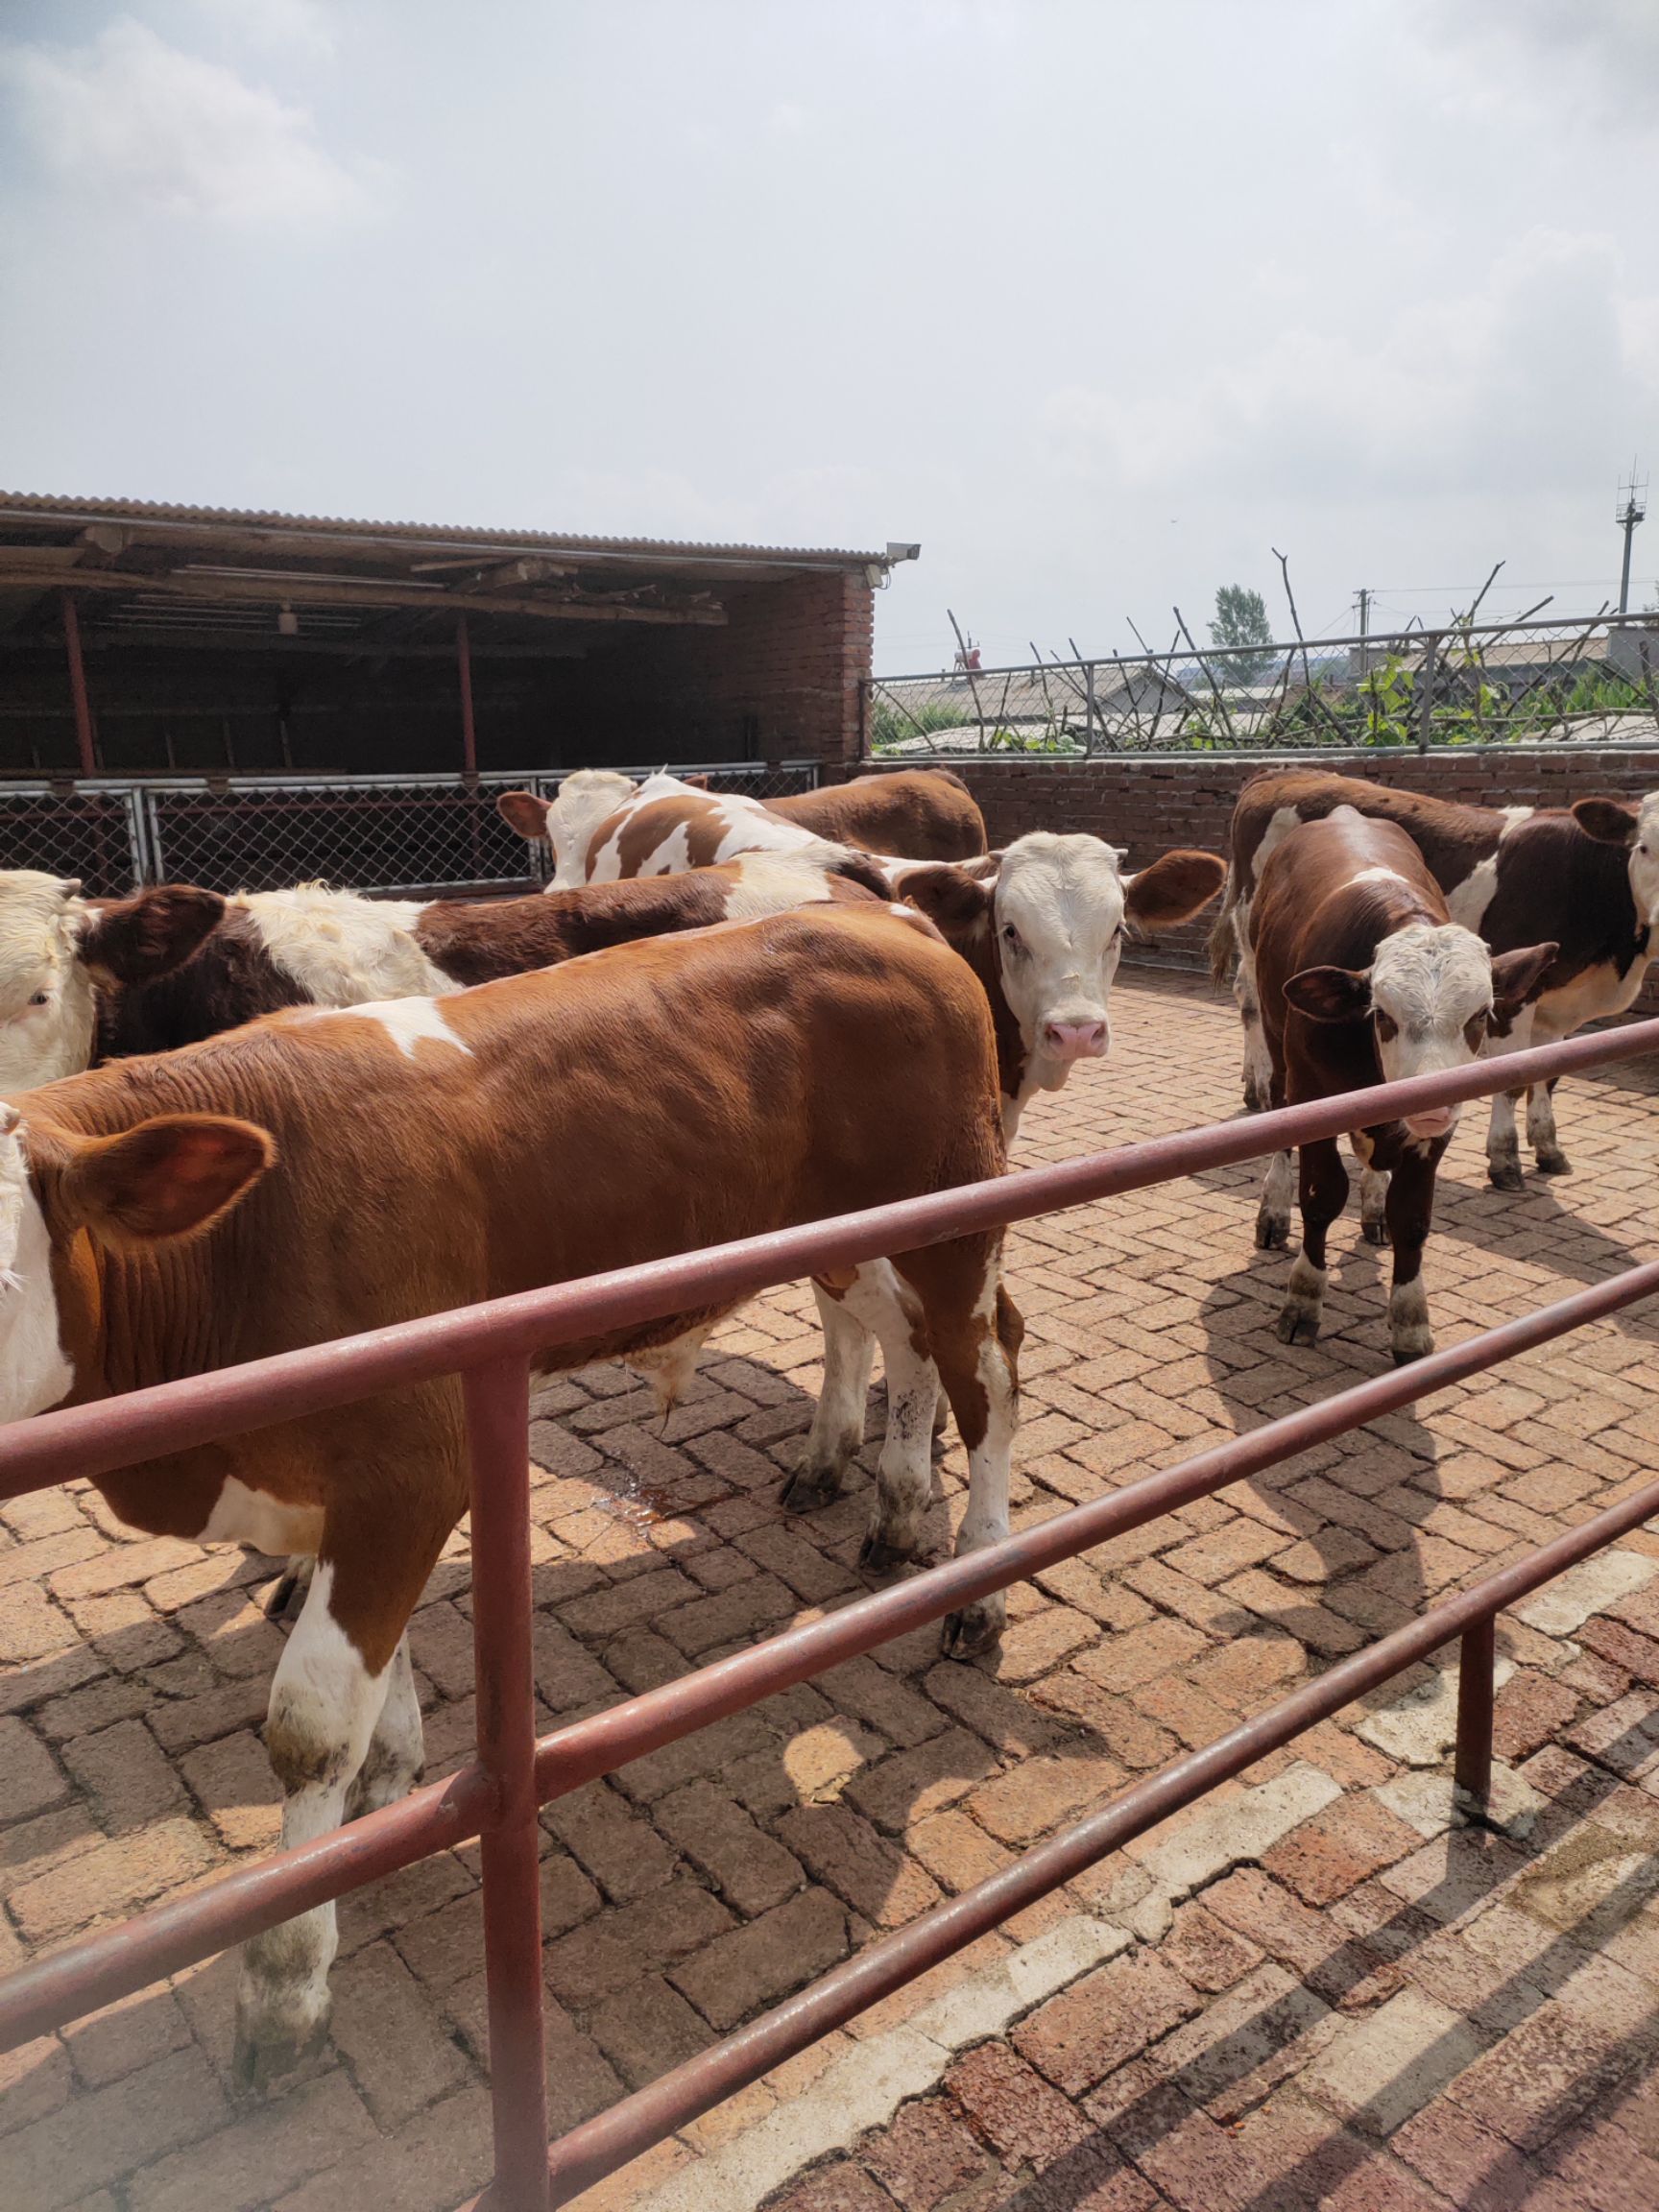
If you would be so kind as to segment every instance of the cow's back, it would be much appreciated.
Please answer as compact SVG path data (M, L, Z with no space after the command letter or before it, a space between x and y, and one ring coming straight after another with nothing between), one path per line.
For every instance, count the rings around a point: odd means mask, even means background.
M950 861L974 857L987 851L986 830L981 810L962 779L948 769L931 768L865 776L848 782L768 802L769 810L831 841L859 845L872 852L921 860Z
M1363 817L1392 823L1413 840L1441 890L1449 894L1496 851L1508 818L1500 810L1465 805L1317 769L1260 771L1243 785L1234 812L1230 858L1238 897L1252 897L1262 868L1282 837L1296 824L1325 819L1339 806L1348 806Z
M63 1286L82 1301L81 1339L102 1328L108 1355L98 1388L123 1389L998 1172L1002 1160L990 1014L974 977L923 920L867 902L636 943L441 998L278 1014L178 1052L126 1062L18 1096L25 1123L101 1136L168 1113L231 1114L271 1131L278 1163L208 1235L186 1246L99 1253L100 1284Z

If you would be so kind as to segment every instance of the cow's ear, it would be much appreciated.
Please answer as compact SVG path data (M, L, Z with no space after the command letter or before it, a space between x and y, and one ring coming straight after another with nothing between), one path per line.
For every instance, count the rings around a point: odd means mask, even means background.
M218 894L190 885L165 885L90 910L77 946L83 962L104 978L119 984L139 984L170 972L190 958L223 920L227 902Z
M550 841L548 824L549 803L527 791L509 791L497 795L497 811L506 823L528 841Z
M1494 1015L1499 1023L1508 1023L1527 1005L1538 997L1548 972L1559 953L1559 944L1549 942L1495 956L1492 962Z
M1370 1008L1370 971L1354 971L1334 966L1315 966L1300 972L1286 982L1284 992L1286 1003L1311 1020L1323 1022L1354 1022L1367 1014Z
M686 773L679 778L680 781L690 788L705 791L709 790L709 780L707 774L695 773Z
M1639 830L1639 813L1637 808L1622 801L1603 797L1591 797L1575 802L1571 810L1579 827L1596 841L1626 849L1634 845Z
M989 917L995 894L995 882L977 880L954 865L920 869L901 878L896 886L898 897L928 917L948 940L967 935L982 926Z
M60 1188L63 1205L97 1239L111 1246L135 1245L182 1237L204 1229L232 1206L276 1161L276 1145L267 1131L248 1121L194 1115L158 1118L114 1136L76 1143L61 1173Z
M1169 927L1192 919L1222 890L1226 876L1226 863L1218 856L1203 851L1183 849L1166 854L1143 870L1124 879L1125 918L1137 928Z

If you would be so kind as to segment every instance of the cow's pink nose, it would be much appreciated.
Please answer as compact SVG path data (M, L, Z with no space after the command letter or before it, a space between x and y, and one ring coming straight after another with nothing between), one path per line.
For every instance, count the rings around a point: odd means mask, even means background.
M1049 1056L1068 1061L1088 1057L1102 1057L1108 1049L1108 1025L1104 1020L1089 1022L1045 1022L1042 1033L1044 1048Z

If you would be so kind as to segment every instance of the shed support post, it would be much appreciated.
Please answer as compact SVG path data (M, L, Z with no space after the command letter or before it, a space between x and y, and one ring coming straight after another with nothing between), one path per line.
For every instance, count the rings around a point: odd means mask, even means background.
M80 773L86 778L96 777L98 771L92 721L85 681L77 609L72 592L66 590L61 593L62 620L76 728Z
M476 741L471 677L471 661L468 622L466 613L457 616L456 636L463 742L463 767L465 776L473 777L477 772Z

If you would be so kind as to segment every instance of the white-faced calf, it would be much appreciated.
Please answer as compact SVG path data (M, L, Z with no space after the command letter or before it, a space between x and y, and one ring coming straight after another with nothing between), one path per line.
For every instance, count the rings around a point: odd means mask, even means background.
M1247 1102L1260 1108L1267 1095L1268 1059L1250 940L1251 910L1262 872L1280 841L1300 823L1324 818L1341 805L1408 832L1443 895L1450 920L1478 934L1496 956L1552 939L1559 950L1536 996L1493 1050L1513 1050L1558 1042L1587 1022L1622 1013L1634 1001L1659 942L1659 792L1632 802L1589 797L1567 810L1469 805L1317 769L1264 770L1245 782L1233 815L1229 890L1212 940L1213 967L1219 980L1236 956L1235 986L1244 1028L1244 1083ZM1500 1190L1523 1188L1514 1093L1499 1092L1492 1099L1487 1144L1489 1181ZM1527 1133L1540 1173L1564 1174L1570 1166L1556 1133L1552 1083L1527 1094ZM1381 1183L1367 1177L1369 1217L1380 1219Z
M1376 1084L1459 1068L1475 1060L1492 1030L1506 1028L1536 991L1558 949L1552 942L1518 949L1495 959L1478 936L1449 920L1446 901L1412 839L1397 827L1343 808L1286 831L1259 872L1250 918L1250 947L1268 1059L1269 1105L1295 1105ZM1433 1349L1421 1262L1431 1223L1436 1171L1457 1119L1456 1107L1440 1107L1407 1119L1378 1122L1351 1133L1351 1143L1369 1172L1388 1175L1383 1228L1395 1261L1388 1312L1392 1356L1403 1363ZM1334 1137L1301 1146L1299 1188L1303 1240L1278 1327L1282 1341L1311 1343L1318 1334L1327 1280L1326 1235L1347 1201L1349 1180ZM1268 1250L1287 1241L1291 1186L1290 1156L1281 1153L1268 1166L1256 1240Z
M1011 1142L1025 1102L1039 1090L1058 1091L1080 1061L1104 1057L1110 1045L1110 998L1126 930L1172 926L1196 915L1221 889L1225 870L1218 856L1196 851L1173 851L1133 875L1121 874L1119 852L1092 835L1042 833L1023 836L1001 853L958 865L889 864L886 872L898 897L926 913L976 976L990 1005L997 1045L1002 1122ZM792 1509L812 1510L834 1497L862 1443L873 1344L865 1309L873 1292L862 1269L835 1290L817 1289L826 1340L824 1387L800 1465L783 1491ZM899 1543L889 1531L866 1545L864 1563L877 1568L913 1549L927 1500L923 1493ZM1006 1524L986 1529L987 1538L1006 1534Z

